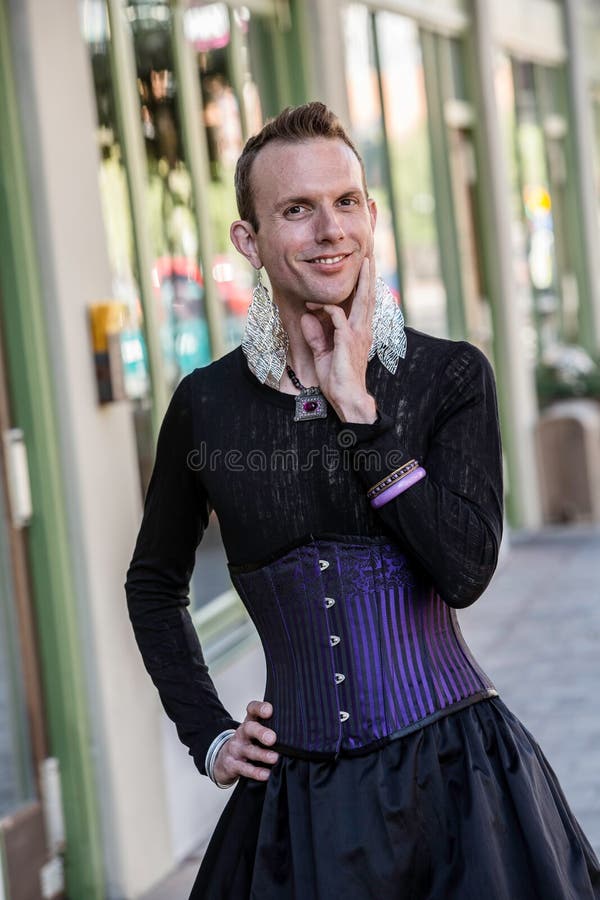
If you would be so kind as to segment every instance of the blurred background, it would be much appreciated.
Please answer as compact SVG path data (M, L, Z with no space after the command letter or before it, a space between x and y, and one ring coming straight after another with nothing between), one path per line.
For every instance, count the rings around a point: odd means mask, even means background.
M519 658L498 657L498 670L527 682L527 660L542 620L554 623L546 639L558 640L568 618L582 623L566 652L582 660L598 644L600 473L600 6L597 0L252 0L212 4L197 0L0 0L0 680L0 899L140 897L198 854L229 795L199 776L160 707L133 640L123 592L162 415L180 378L239 345L255 275L229 244L229 224L236 216L232 171L245 140L285 106L320 98L341 115L364 158L370 189L379 206L376 252L379 272L396 293L409 325L443 337L469 340L489 355L497 377L505 453L507 524L502 560L511 577L500 575L496 606L511 617L535 608ZM218 525L213 517L199 549L192 587L192 613L222 699L236 717L265 688L259 640L228 578ZM581 686L595 699L600 669L587 665L564 676L581 695L581 740L589 742L594 718ZM472 630L475 638L492 656L503 627L488 602ZM577 800L600 842L600 795ZM557 585L580 592L571 608ZM165 887L163 897L187 896L183 888Z

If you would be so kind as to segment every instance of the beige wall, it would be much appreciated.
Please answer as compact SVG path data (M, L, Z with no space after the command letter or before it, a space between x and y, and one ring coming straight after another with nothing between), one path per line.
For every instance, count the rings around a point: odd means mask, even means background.
M221 811L231 795L231 790L220 789L198 773L186 749L178 740L174 725L167 717L162 716L162 734L165 763L169 823L174 856L180 862L191 851L208 841ZM224 668L216 674L211 673L220 698L231 715L240 721L244 719L246 706L251 699L263 699L266 675L264 654L257 636L252 647L240 654L235 663Z

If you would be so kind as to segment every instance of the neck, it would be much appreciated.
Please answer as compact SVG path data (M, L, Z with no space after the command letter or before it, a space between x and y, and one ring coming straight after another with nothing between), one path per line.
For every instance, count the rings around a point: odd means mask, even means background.
M296 311L280 307L280 314L283 326L288 334L289 342L287 357L287 364L290 365L300 382L307 387L318 383L312 350L305 339L300 326L300 319L305 310ZM285 376L291 386L290 382L286 372Z

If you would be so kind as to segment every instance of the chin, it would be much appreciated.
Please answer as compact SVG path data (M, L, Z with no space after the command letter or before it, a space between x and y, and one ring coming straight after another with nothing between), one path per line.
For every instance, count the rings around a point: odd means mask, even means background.
M349 281L345 278L343 283L337 284L333 281L328 284L324 285L321 294L321 300L315 302L323 302L332 303L337 305L341 305L352 299L355 294L357 285L355 279Z

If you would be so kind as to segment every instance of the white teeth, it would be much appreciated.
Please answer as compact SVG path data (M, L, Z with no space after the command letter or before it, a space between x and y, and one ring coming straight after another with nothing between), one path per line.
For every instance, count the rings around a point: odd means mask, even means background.
M344 259L344 255L331 258L318 258L313 260L313 262L320 264L332 265Z

